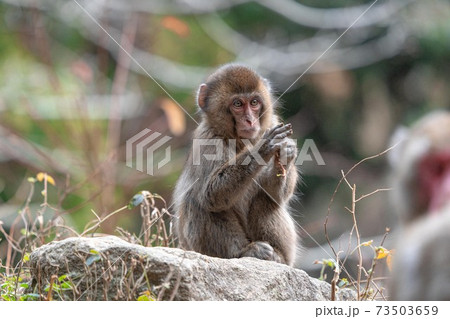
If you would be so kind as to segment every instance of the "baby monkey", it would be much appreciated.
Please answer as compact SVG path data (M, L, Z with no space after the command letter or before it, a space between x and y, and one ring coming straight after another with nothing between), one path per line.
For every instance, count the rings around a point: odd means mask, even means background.
M282 124L275 112L275 101L268 81L249 68L241 65L230 64L222 67L208 77L206 83L200 85L197 96L197 102L201 112L201 123L194 132L193 147L174 191L174 202L176 215L175 230L178 236L181 248L220 258L252 257L292 265L297 251L297 236L294 222L288 211L288 206L296 187L298 175L295 165L297 151L296 142L289 137L293 134L291 124Z

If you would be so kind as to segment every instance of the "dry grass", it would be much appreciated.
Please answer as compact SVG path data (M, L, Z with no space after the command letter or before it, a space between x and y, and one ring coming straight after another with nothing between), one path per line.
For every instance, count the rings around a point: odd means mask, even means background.
M367 194L357 196L357 186L349 182L349 176L353 170L366 161L382 156L396 146L396 145L376 155L365 158L354 165L346 172L341 171L342 176L335 189L329 204L327 215L324 225L324 232L329 245L336 259L326 259L316 262L322 264L322 275L326 267L331 267L335 271L331 282L332 286L331 299L335 301L335 291L337 286L342 287L346 286L351 287L356 290L358 300L387 300L384 291L383 282L387 278L377 278L375 275L375 269L380 260L385 259L390 268L392 251L383 247L384 242L390 230L387 229L380 243L376 245L370 240L362 242L357 219L358 214L357 207L358 203L368 197L380 192L389 191L389 188L377 189ZM353 226L349 233L349 237L348 246L346 251L336 249L330 240L327 227L329 218L332 211L332 207L335 197L342 185L346 184L351 192L351 203L350 207L344 207L351 217ZM349 273L344 266L349 258L353 254L357 254L357 271L356 278ZM373 256L370 266L366 269L363 265L364 258L362 250L363 247L369 247ZM356 238L356 247L351 247L352 239L354 235ZM339 256L345 253L345 258L341 259ZM346 277L342 277L343 273Z
M172 217L168 211L166 202L161 196L145 191L141 191L132 198L129 204L101 217L96 212L92 211L95 219L88 223L81 234L71 227L65 225L60 208L54 207L48 203L47 190L54 182L51 176L41 173L35 178L29 178L30 189L28 197L21 210L8 231L4 229L0 220L0 231L7 240L7 249L5 263L0 265L0 300L75 300L82 298L88 301L92 296L82 296L85 287L89 287L102 280L101 288L106 289L111 281L118 279L121 283L116 296L107 296L105 290L104 295L105 299L147 300L158 299L153 291L161 291L160 287L152 287L144 271L138 279L131 275L138 269L146 269L145 260L121 260L114 265L108 265L109 261L107 257L98 252L93 252L85 256L78 256L85 266L86 276L75 278L68 273L59 276L53 275L48 283L43 287L39 285L32 288L30 280L30 271L28 265L30 253L37 248L51 241L75 236L80 237L95 236L96 231L109 219L117 214L125 212L135 207L139 208L142 221L141 231L136 235L118 226L117 231L124 240L149 247L154 246L174 247L175 241L171 229ZM38 210L33 212L30 206L30 201L34 194L36 183L43 183L44 187L42 194L43 201ZM44 220L44 213L48 210L54 211L54 217L48 220ZM120 275L113 273L116 269L120 269ZM100 269L105 269L100 279ZM92 293L97 293L94 286ZM19 230L20 224L25 226Z

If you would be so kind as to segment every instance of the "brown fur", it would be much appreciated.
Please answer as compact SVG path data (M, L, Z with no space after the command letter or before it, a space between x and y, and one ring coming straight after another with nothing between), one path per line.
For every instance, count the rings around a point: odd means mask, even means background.
M269 84L256 73L247 67L236 65L226 65L208 77L205 86L199 90L198 98L202 113L202 121L194 133L194 139L215 139L217 145L224 144L224 158L217 161L206 160L202 155L200 165L193 165L193 156L192 151L174 190L174 201L176 213L175 228L182 248L195 251L212 256L225 258L254 257L293 265L297 246L297 238L293 220L288 211L288 204L294 192L298 176L294 164L297 151L295 143L287 137L293 133L289 125L274 126L280 122L274 113L273 100ZM251 141L260 156L266 160L267 165L260 165L241 139L236 129L236 116L230 110L231 101L235 96L245 98L256 95L261 97L262 102L259 121L260 131ZM287 177L276 177L277 171L273 156L280 151L287 152ZM201 154L216 154L216 146L202 146ZM238 147L235 155L231 152L234 138Z

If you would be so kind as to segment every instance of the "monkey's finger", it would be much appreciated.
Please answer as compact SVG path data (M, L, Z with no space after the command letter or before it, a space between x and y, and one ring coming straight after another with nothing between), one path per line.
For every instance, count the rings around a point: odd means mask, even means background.
M270 128L266 129L262 137L262 139L268 139L268 138L272 131L272 129L268 129Z
M293 147L289 147L285 149L286 158L289 159L290 159L294 158L297 154L297 149Z
M292 127L291 129L290 129L286 132L287 134L287 136L291 136L293 133Z
M287 132L291 131L291 133L290 134L285 136L288 136L292 134L292 130L290 123L289 125L277 126L273 129L272 130L268 137L269 138L273 138L271 139L277 138L276 136L285 132Z
M268 132L267 137L268 137L273 134L275 130L279 129L285 125L282 123L280 123L275 126L267 130L266 131L267 134Z
M284 139L289 136L293 134L293 132L291 128L290 130L282 132L276 135L275 135L273 139L276 140L280 140Z
M270 148L271 153L274 154L275 154L275 152L281 151L282 145L281 143L271 143Z
M287 139L284 139L283 144L283 151L286 152L294 152L294 151L296 148L296 146L292 144L289 144L289 143Z

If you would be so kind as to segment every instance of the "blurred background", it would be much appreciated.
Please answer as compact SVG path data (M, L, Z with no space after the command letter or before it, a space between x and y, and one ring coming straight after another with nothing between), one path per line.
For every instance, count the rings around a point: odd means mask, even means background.
M303 182L297 186L300 201L293 206L293 213L300 226L306 251L298 265L317 277L320 266L311 264L317 258L330 258L318 245L328 250L323 225L328 214L327 235L346 246L353 222L345 207L351 206L351 190L344 184L333 194L342 174L362 159L380 153L388 147L390 136L399 124L408 125L425 113L450 106L450 3L446 0L337 1L331 0L228 1L210 0L58 0L0 0L0 220L5 231L22 227L18 214L27 202L31 216L42 209L44 185L36 183L31 197L29 179L44 171L54 178L55 185L46 185L45 202L52 207L42 215L47 220L57 214L63 218L61 222L81 233L90 220L106 215L127 204L136 192L144 190L160 194L170 205L172 191L186 159L198 117L194 91L208 74L222 64L236 61L249 65L271 81L280 96L282 119L293 124L294 134L300 149L305 139L313 139L326 165L319 165L314 159L302 164ZM126 165L126 141L146 128L170 137L171 161L151 176ZM357 203L357 215L361 237L378 240L388 226L394 231L398 222L389 203L389 190L374 194ZM357 185L357 194L362 195L390 187L387 155L381 155L358 166L348 177L349 182ZM114 215L103 223L98 232L117 235L116 227L135 233L142 226L138 208ZM7 246L4 234L0 234L0 257L4 263Z

